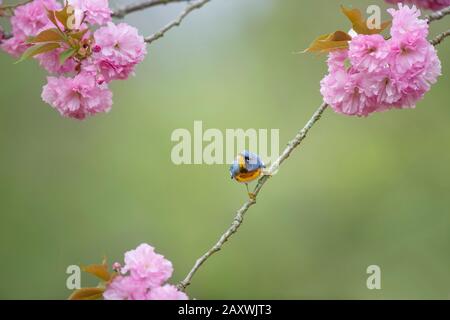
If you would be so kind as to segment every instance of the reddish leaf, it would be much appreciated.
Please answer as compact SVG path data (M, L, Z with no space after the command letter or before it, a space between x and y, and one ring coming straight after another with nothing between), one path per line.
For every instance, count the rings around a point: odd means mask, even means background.
M371 29L368 27L367 20L363 16L359 9L350 9L340 6L342 11L351 22L353 30L359 34L363 34L367 35L378 34L382 32L390 25L391 21L386 21L381 23L380 29Z
M102 263L104 264L92 264L87 266L83 266L81 269L85 272L89 273L101 279L101 280L108 281L111 279L111 274L108 270L108 267L106 263Z
M352 38L346 33L342 31L337 31L330 34L323 35L314 40L308 48L303 51L303 53L308 52L314 52L323 53L335 50L348 48L348 43Z
M54 28L50 29L48 29L43 31L36 36L29 39L28 42L31 43L52 42L60 42L64 41L64 38L58 29Z
M58 26L57 19L56 21L55 11L49 10L47 10L47 16L50 21L56 26Z
M87 287L89 288L83 288L75 290L69 297L68 299L71 300L95 300L101 298L105 289L103 288L91 287Z
M67 22L69 15L69 14L67 10L67 4L63 9L59 11L55 11L55 17L61 22L65 29L66 27L67 29Z

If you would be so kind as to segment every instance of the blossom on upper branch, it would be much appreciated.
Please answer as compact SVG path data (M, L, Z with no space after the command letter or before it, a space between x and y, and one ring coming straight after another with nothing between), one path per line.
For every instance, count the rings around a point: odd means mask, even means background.
M111 16L112 12L109 7L108 0L68 0L69 5L73 6L76 11L80 11L85 14L85 21L91 24L103 25L111 21Z
M441 65L435 49L427 40L428 28L426 21L419 18L420 14L416 7L404 6L400 4L398 10L388 9L393 18L390 38L386 40L380 34L360 34L348 41L348 48L339 48L329 53L328 64L329 73L321 82L321 92L325 100L336 112L348 115L366 116L372 113L392 109L413 108L436 81L441 72Z
M92 75L85 73L81 73L72 78L67 78L63 76L59 77L48 77L48 83L44 86L42 94L42 99L53 107L58 110L61 115L78 119L83 119L87 116L102 112L107 112L111 109L112 101L112 92L105 86L99 86Z
M93 55L93 63L98 66L100 72L104 77L107 82L116 79L126 79L133 73L135 66L143 60L147 52L145 43L143 37L139 35L137 29L123 23L116 25L112 23L108 23L108 25L97 30L94 34L95 42L97 50Z
M48 18L46 8L50 10L55 10L60 8L60 5L54 0L34 0L34 1L18 7L14 10L14 14L11 18L12 38L5 40L1 45L2 49L15 57L19 56L30 46L26 42L28 37L37 35L40 32L50 27L51 23Z
M2 49L15 57L21 56L20 61L32 57L38 60L41 66L48 72L58 77L48 77L48 83L44 86L42 94L43 100L59 111L61 115L77 119L84 119L89 116L110 110L112 103L112 94L106 85L113 80L123 80L134 74L135 66L142 61L147 53L144 38L138 34L136 29L124 23L116 25L111 22L111 16L112 12L108 4L108 0L69 0L63 8L56 0L34 0L23 5L19 5L13 9L14 14L11 18L12 32L12 37L6 40L0 39Z

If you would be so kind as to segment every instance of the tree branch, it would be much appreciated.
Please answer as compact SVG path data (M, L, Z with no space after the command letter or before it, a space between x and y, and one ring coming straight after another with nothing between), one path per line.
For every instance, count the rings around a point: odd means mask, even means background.
M172 3L185 2L190 1L188 0L143 0L123 6L113 11L112 16L112 17L119 18L123 18L128 14L138 11L146 9L152 7L160 5L164 5Z
M211 0L200 0L193 2L186 6L184 10L176 19L169 23L160 30L152 35L149 36L145 38L145 43L150 44L154 41L164 36L166 32L167 32L171 29L177 26L179 26L186 16L193 11L200 8L210 1Z
M434 46L436 46L440 44L446 37L450 36L450 29L446 30L448 31L443 32L435 37L434 39L430 40L430 43Z
M428 23L439 20L445 17L445 16L450 14L450 6L446 8L439 11L437 11L427 16L426 15L426 20L428 20Z
M270 167L265 175L260 178L253 192L255 197L246 201L236 213L235 217L231 225L221 236L215 245L212 247L203 255L197 260L185 279L178 284L178 288L184 291L189 284L190 284L193 277L197 271L206 260L215 253L219 251L228 239L235 233L242 224L246 213L250 207L256 204L256 197L259 193L272 174L276 173L279 167L304 140L310 130L319 119L328 106L326 103L323 103L315 112L306 124L288 144L282 153Z
M190 284L194 275L203 264L215 253L219 251L230 237L235 233L242 224L245 216L250 207L256 204L256 196L260 193L261 190L272 174L276 173L279 167L304 140L310 130L321 117L328 105L324 102L315 112L306 124L288 144L281 155L270 167L266 175L262 176L259 180L253 192L255 198L247 200L236 213L236 214L230 227L222 234L217 243L198 259L186 277L177 285L180 290L184 291ZM446 37L450 36L450 29L439 35L434 39L429 42L435 46L439 45Z

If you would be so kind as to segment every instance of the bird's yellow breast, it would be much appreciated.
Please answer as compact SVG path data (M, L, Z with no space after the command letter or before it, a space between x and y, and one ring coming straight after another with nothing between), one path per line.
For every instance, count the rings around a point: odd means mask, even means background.
M251 172L239 173L235 178L238 182L245 183L251 182L252 181L258 178L261 174L261 169L259 169Z

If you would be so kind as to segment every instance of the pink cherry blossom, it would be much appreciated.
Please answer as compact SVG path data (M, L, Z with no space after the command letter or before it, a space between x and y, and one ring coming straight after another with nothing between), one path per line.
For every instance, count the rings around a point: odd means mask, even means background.
M390 39L391 55L391 65L394 70L399 74L403 74L414 71L417 68L422 68L425 66L427 58L427 54L430 45L426 39L422 38L405 37L398 40L395 38Z
M391 30L390 32L392 37L400 40L404 37L415 38L426 38L428 35L428 25L426 20L420 18L421 12L415 6L409 7L400 3L398 6L398 11L392 8L387 10L393 17Z
M76 11L81 12L85 14L85 21L91 24L103 25L111 21L111 16L112 12L109 7L108 0L69 0L69 5L73 6Z
M188 296L183 292L180 291L173 285L166 284L166 285L159 287L154 288L150 290L147 296L147 300L188 300Z
M48 72L52 74L58 74L73 72L75 69L76 64L73 59L69 59L65 61L63 65L60 64L59 56L64 50L63 48L59 48L42 54L37 55L36 58L39 62L41 67L43 67Z
M47 16L47 10L53 10L58 9L62 6L55 0L35 0L25 5L18 6L14 11L14 15L11 19L12 30L13 36L32 36L37 35L41 31L48 28L51 24Z
M13 36L12 38L2 41L1 45L0 46L5 52L16 58L23 54L23 53L29 46L29 45L25 43L26 37L22 36Z
M87 116L102 112L108 112L112 104L112 92L105 86L98 86L94 78L89 74L81 73L73 78L58 77L48 77L48 83L44 86L42 94L42 99L60 112L61 115L78 119L83 119Z
M363 73L356 72L355 70L351 69L350 71L342 70L333 73L324 78L321 83L321 92L326 102L331 105L336 112L342 113L348 115L366 116L375 110L375 93L370 90L374 85L371 78L365 77Z
M147 300L148 289L143 282L135 279L129 276L116 276L107 286L103 296L105 300Z
M134 67L143 60L147 52L145 43L143 37L139 35L137 29L124 23L116 25L112 23L108 23L108 25L99 29L94 33L97 49L93 55L95 63L104 77L108 82L114 79L125 79L134 72Z
M46 7L50 10L59 8L61 6L54 0L34 0L34 1L18 7L14 10L14 14L11 18L12 38L4 41L1 45L1 48L8 53L16 57L20 56L29 46L25 42L28 37L37 35L41 31L49 27L51 25L47 15Z
M389 53L389 48L385 39L380 35L377 34L373 35L358 35L351 40L349 47L349 58L352 66L358 70L372 72L382 70L387 66Z
M376 111L384 111L400 103L403 96L402 94L403 82L400 80L395 78L394 74L388 70L387 70L371 76L374 82L374 85L372 89L376 99L375 105L377 106Z
M413 4L421 8L432 10L437 11L435 10L440 10L448 6L450 6L450 0L385 0L388 2L393 4L402 3L408 4Z
M123 275L130 271L131 277L143 282L150 288L156 287L161 285L171 277L173 270L172 263L159 254L155 252L153 247L147 244L141 244L134 250L129 251L125 253L125 259L124 257L125 264L121 271Z
M348 58L348 50L346 49L341 49L333 51L332 50L329 54L328 61L327 60L328 66L328 70L330 73L341 70L345 68L345 62Z
M437 78L443 73L441 73L442 69L441 62L437 54L437 51L435 47L430 45L428 48L427 56L426 60L425 67L422 73L424 80L430 84L434 84L437 82Z
M366 116L374 112L384 111L394 108L398 109L413 108L437 80L441 72L441 64L434 47L427 41L428 25L425 20L419 19L420 12L414 7L410 8L400 4L398 10L390 9L393 19L391 34L391 39L386 40L379 35L357 35L350 41L348 50L338 50L329 54L328 63L328 73L321 82L321 92L325 100L336 112L348 115Z
M118 262L115 262L114 264L113 262L112 269L117 272L121 272L122 265Z
M107 286L103 296L105 300L187 300L188 296L184 293L178 290L175 286L165 283L170 277L173 271L172 264L161 255L156 253L153 247L147 244L143 243L135 249L125 253L125 266L122 267L120 263L117 262L113 264L113 270L119 273L113 279Z

